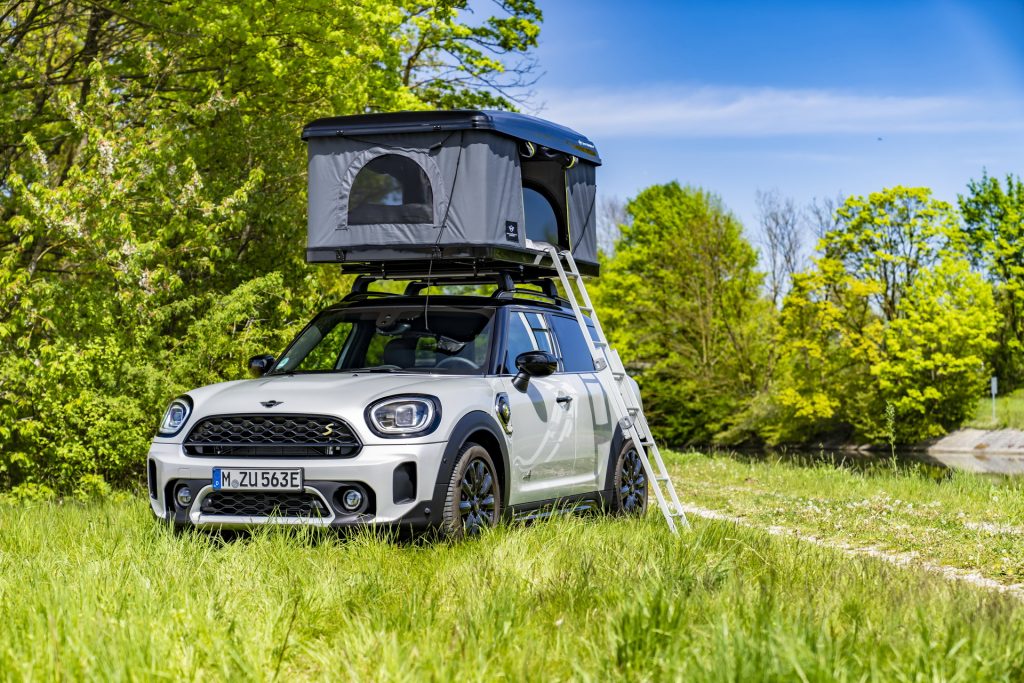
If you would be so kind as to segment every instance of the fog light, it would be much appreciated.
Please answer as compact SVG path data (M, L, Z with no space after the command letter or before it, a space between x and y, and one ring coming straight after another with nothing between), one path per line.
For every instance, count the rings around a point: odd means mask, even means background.
M177 488L175 495L177 503L182 507L188 507L192 501L192 495L190 489L187 485L183 485Z
M353 511L357 509L362 505L363 499L363 495L358 489L349 489L344 493L342 502L346 510Z

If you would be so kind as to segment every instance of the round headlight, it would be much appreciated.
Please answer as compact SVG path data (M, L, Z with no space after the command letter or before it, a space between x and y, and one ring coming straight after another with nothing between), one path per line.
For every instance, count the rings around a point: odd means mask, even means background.
M166 437L176 435L187 421L192 409L192 400L187 396L183 396L173 400L168 407L161 421L158 431L158 435Z
M367 411L367 421L372 431L379 436L388 437L398 436L405 437L426 435L436 429L439 421L440 408L436 398L425 396L400 396L385 399L372 404Z

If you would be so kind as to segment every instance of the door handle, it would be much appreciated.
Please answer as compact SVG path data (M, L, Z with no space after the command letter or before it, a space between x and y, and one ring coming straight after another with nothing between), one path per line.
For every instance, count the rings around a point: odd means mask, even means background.
M573 397L568 395L561 395L556 398L556 402L562 404L566 404L570 403L573 399Z

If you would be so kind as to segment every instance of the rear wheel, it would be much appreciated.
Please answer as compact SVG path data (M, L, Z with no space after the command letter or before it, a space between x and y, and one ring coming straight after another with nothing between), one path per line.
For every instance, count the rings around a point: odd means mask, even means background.
M453 538L476 535L486 528L495 526L499 522L501 511L501 498L500 485L493 460L485 448L473 442L467 442L459 451L448 488L443 517L443 530Z
M632 442L627 441L622 448L616 461L614 479L614 497L612 503L612 512L616 514L641 516L646 512L648 497L648 479L641 460L640 454Z

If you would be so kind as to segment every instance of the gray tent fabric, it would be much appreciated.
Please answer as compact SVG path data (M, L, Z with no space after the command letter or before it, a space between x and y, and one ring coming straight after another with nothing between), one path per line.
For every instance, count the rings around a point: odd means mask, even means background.
M382 246L396 243L411 244L432 244L437 237L437 224L398 224L392 223L348 225L350 192L359 172L372 160L387 155L398 155L412 160L423 170L430 182L433 201L432 212L436 222L447 213L451 186L460 151L458 144L444 144L445 138L460 137L459 132L442 136L426 135L382 136L367 139L339 138L316 138L309 141L308 248L313 249L323 248L340 249L363 245Z
M428 257L436 247L487 247L528 253L523 198L523 162L519 140L487 130L444 130L438 131L308 137L308 228L307 261L385 261L391 249L397 258L407 258L412 251ZM566 197L565 210L559 213L566 221L569 241L578 260L597 263L596 250L594 164L581 162L561 173L548 189L551 196Z
M437 244L492 244L524 246L521 235L513 242L506 237L506 222L522 223L522 192L515 141L482 132L465 131L439 134L413 134L364 138L314 138L309 141L309 223L308 248L342 250L364 246L433 246ZM385 155L398 155L414 161L425 173L431 184L433 224L377 223L350 225L348 221L350 194L356 179L369 161Z
M575 259L594 263L598 261L597 247L595 166L584 163L578 163L566 171L566 181L568 192L568 207L572 252Z
M522 188L516 141L484 132L466 131L464 135L463 150L446 227L452 233L443 235L443 240L453 244L470 244L524 247ZM514 223L516 227L514 234L506 231L507 223Z

